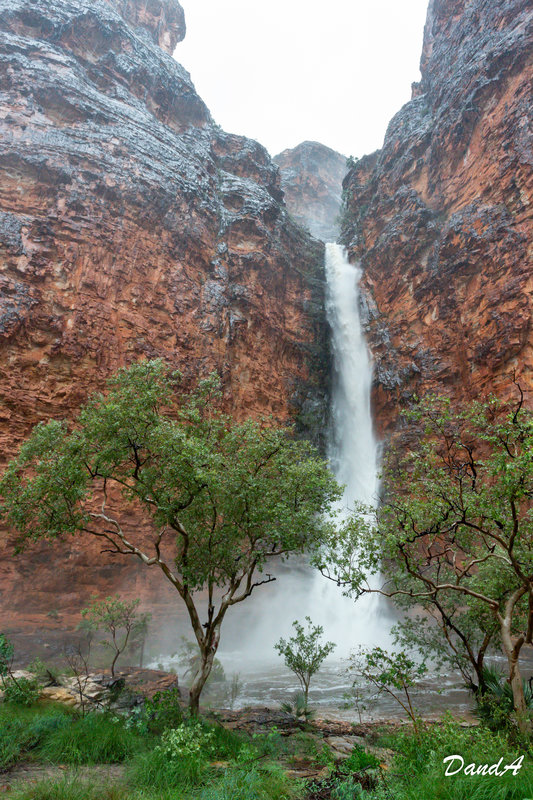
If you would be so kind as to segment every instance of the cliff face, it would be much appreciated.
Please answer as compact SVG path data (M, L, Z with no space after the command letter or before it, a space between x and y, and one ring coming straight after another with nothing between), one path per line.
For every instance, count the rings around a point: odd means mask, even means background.
M532 65L532 13L528 0L430 0L421 62L422 80L413 86L413 99L391 120L382 150L362 159L345 179L346 198L342 236L352 258L362 261L366 324L375 363L375 414L381 432L393 426L399 406L413 395L433 391L466 398L488 390L504 395L510 394L513 371L524 388L531 387L533 363L531 305L532 139L530 117Z
M338 219L342 196L342 182L347 172L346 157L320 143L305 141L295 148L285 150L274 158L281 171L281 183L288 209L294 220L307 229L317 238L327 242L336 240L339 234Z
M68 417L118 367L144 357L163 356L191 380L215 368L222 377L227 407L241 416L261 412L285 421L295 397L305 401L320 314L323 247L290 221L283 203L278 169L260 144L219 130L196 92L188 74L170 55L185 33L183 9L173 0L0 0L0 371L0 448L5 462L40 419ZM107 565L95 572L91 552L75 542L60 554L45 547L12 562L4 546L0 570L2 613L41 611L52 607L78 609L91 591L112 592L117 586L117 569Z

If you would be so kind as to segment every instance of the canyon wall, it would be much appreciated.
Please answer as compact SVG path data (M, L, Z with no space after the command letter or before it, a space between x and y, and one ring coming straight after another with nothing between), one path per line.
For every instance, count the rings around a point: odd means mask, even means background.
M215 124L185 70L171 56L185 32L184 13L175 0L0 0L0 452L4 464L39 420L72 416L93 389L102 387L108 374L135 360L162 356L191 382L215 368L222 378L226 408L238 415L270 414L283 423L298 407L315 409L314 391L324 392L323 246L290 220L284 204L278 169L261 144L225 133ZM95 570L96 550L74 539L60 550L43 545L14 560L4 535L0 565L1 619L39 621L50 608L74 615L94 590L103 595L122 585L130 596L147 592L144 572L101 556L102 567Z
M274 161L279 165L281 172L281 184L288 210L295 221L310 231L313 236L326 242L336 241L339 234L338 218L342 199L342 183L347 171L346 157L328 147L316 142L306 141L291 149L286 150L274 157Z
M531 303L533 284L531 231L532 211L532 134L531 130L532 12L528 0L430 0L421 62L422 82L413 85L413 97L390 122L381 150L359 161L345 178L345 202L341 237L352 259L362 262L365 324L375 363L374 404L376 423L382 435L394 428L399 408L416 393L439 392L463 399L493 391L505 397L513 392L513 374L524 389L531 389L533 363Z

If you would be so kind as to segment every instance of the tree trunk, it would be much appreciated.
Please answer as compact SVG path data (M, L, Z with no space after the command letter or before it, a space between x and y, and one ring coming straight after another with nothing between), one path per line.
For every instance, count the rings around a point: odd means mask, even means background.
M216 653L218 648L220 632L218 625L217 628L211 631L206 631L206 639L207 643L205 647L200 647L201 661L200 665L189 690L189 710L192 716L198 716L199 712L199 702L201 693L210 675Z
M509 670L508 681L512 689L514 709L516 713L518 727L522 733L529 733L531 730L531 722L528 718L528 710L526 704L523 683L519 665L519 655L521 644L513 642L510 630L510 619L504 618L501 622L501 636L505 654L507 658Z

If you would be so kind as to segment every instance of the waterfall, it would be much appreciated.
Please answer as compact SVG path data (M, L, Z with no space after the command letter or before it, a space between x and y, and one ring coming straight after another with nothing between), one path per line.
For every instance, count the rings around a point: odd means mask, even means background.
M375 504L377 497L377 469L378 449L373 430L370 401L372 368L361 324L358 286L361 273L360 269L350 264L342 247L329 242L326 246L326 271L327 285L326 306L327 318L331 328L334 371L332 390L331 426L328 453L333 471L339 482L346 486L342 505L349 508L356 502Z
M324 636L338 645L324 665L312 693L315 701L336 706L342 703L342 692L349 686L344 659L360 645L388 647L391 621L384 602L377 594L365 595L356 602L345 596L337 585L310 568L303 558L292 558L274 568L279 580L258 590L249 600L232 609L224 628L219 656L227 673L240 672L246 684L246 693L239 703L275 703L290 696L297 689L274 650L274 643L282 636L291 636L293 620L303 621L306 615L324 628ZM328 454L333 472L345 489L339 510L341 518L358 502L375 504L378 486L377 472L378 446L373 431L370 401L372 366L361 326L358 282L362 271L348 262L343 248L336 244L326 244L327 318L331 329L334 368Z
M327 317L331 330L334 368L328 454L333 472L345 490L339 509L339 517L346 515L356 502L371 504L376 503L378 447L373 431L370 401L372 367L360 320L358 283L362 271L349 263L341 245L326 244L326 276L327 282L326 305ZM344 596L337 585L310 568L300 559L294 558L276 568L279 580L260 591L233 613L224 633L222 649L238 647L245 659L259 659L263 662L276 660L272 644L281 636L291 635L291 622L309 615L315 624L323 625L325 636L338 645L332 660L345 657L359 645L387 645L390 624L383 600L376 595L366 595L355 602ZM239 620L249 620L251 615L254 619L253 625L245 625L247 639L242 641Z

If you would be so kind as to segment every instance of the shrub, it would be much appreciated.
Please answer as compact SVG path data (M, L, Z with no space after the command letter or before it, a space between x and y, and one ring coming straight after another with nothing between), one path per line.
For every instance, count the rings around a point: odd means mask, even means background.
M176 686L169 689L155 693L153 698L145 701L142 712L144 718L145 718L148 730L155 733L160 733L169 728L175 728L183 722L183 713L180 704L181 698L179 690Z
M4 680L4 702L12 703L18 705L32 706L37 701L40 695L40 687L35 679L28 679L23 677L16 680L18 681L8 680Z
M381 765L379 759L374 755L365 751L362 747L356 745L347 759L343 760L339 766L339 771L346 774L349 773L358 773L369 768L377 768Z
M161 745L158 746L163 752L169 760L190 759L197 759L201 760L207 756L214 756L213 738L214 738L212 731L207 730L198 722L192 722L188 724L183 724L176 728L164 732L161 738Z

